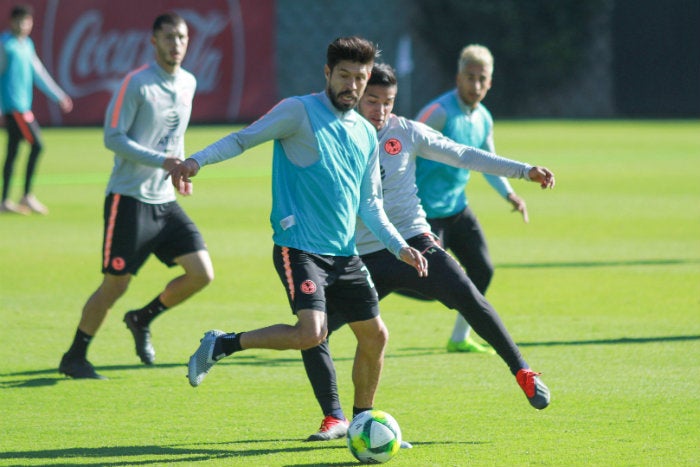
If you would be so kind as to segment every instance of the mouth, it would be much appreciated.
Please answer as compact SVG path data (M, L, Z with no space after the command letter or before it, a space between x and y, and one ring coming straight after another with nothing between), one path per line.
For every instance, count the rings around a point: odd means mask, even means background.
M337 96L339 100L348 103L353 103L357 101L357 96L353 93L349 91L345 91L338 94L338 96Z
M375 128L379 129L383 126L384 122L384 119L380 118L376 118L370 117L369 120Z

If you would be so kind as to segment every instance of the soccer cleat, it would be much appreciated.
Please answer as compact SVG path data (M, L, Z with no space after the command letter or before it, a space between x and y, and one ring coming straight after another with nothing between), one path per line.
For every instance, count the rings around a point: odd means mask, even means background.
M9 200L4 200L0 205L0 213L12 213L17 214L26 215L30 214L30 210L24 206L15 203Z
M108 379L103 376L98 374L91 363L84 358L79 358L71 357L67 353L63 355L60 363L58 372L75 379L98 379L103 380Z
M200 341L200 346L190 358L188 364L188 376L189 382L192 387L196 387L200 385L204 378L217 361L213 357L214 346L217 338L226 334L225 332L218 330L209 330Z
M349 422L346 420L342 420L329 415L323 419L323 420L318 431L307 438L306 441L326 441L345 437L347 433Z
M480 344L469 337L462 341L457 341L449 340L446 347L448 352L452 353L456 352L465 353L469 352L474 353L484 353L492 355L495 355L496 352L491 348L485 345Z
M533 407L539 410L546 408L550 402L550 391L540 378L541 373L535 372L529 369L520 369L516 375L516 379L519 385L525 393L526 396Z
M400 449L412 449L413 447L411 443L402 440L400 445Z
M136 353L144 364L151 365L155 362L155 350L152 344L150 331L148 326L140 326L138 323L138 318L137 311L133 310L126 313L123 320L134 337Z
M48 208L40 202L38 200L33 194L26 194L20 201L20 205L30 211L43 215L47 215L49 212Z

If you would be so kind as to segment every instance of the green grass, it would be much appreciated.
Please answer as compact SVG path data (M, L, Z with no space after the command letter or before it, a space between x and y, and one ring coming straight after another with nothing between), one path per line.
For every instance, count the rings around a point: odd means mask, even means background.
M541 413L531 408L504 364L495 356L446 354L443 349L455 315L436 304L389 296L381 308L392 335L376 405L395 416L414 449L401 452L391 463L397 466L692 466L700 464L700 147L700 121L638 122L500 121L495 129L499 154L550 167L557 174L557 187L549 192L519 180L511 183L528 204L531 221L528 226L474 173L469 198L485 230L497 272L488 294L532 367L540 371L553 393L552 405ZM71 342L83 303L100 281L101 207L112 158L102 144L101 130L92 129L44 129L46 148L34 191L52 209L49 217L0 216L0 337L0 465L143 465L340 466L356 464L342 441L309 445L300 441L316 429L321 418L297 352L249 351L221 362L196 391L186 383L186 362L204 331L213 328L238 331L293 319L271 261L269 171L271 146L265 145L236 160L206 168L195 181L195 195L181 202L202 230L213 257L217 278L206 290L158 319L153 326L158 363L149 369L138 362L129 333L121 321L123 313L152 299L175 273L151 259L113 311L91 346L89 358L110 381L68 380L57 375L58 361ZM354 347L351 333L344 328L332 339L342 399L349 412L352 399L350 372ZM188 134L188 151L194 151L231 131L223 127L193 127ZM16 179L22 178L24 161L20 159ZM21 186L12 186L15 199Z

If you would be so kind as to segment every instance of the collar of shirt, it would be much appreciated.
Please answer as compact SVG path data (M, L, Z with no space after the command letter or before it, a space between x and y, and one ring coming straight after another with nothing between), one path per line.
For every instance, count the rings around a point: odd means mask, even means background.
M467 117L471 117L472 113L474 113L480 104L479 104L474 108L472 108L466 104L464 102L459 95L457 90L455 88L454 92L458 106Z
M353 108L347 111L341 111L334 106L330 100L328 96L326 91L319 92L317 95L327 108L332 111L334 115L344 123L356 123L359 115Z

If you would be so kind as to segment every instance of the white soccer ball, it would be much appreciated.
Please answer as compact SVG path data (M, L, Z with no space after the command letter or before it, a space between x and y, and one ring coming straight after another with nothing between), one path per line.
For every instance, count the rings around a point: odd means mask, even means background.
M385 463L395 456L400 449L402 437L400 427L394 418L389 414L380 410L367 410L357 415L351 422L347 432L347 441L348 447L353 456L362 463Z

